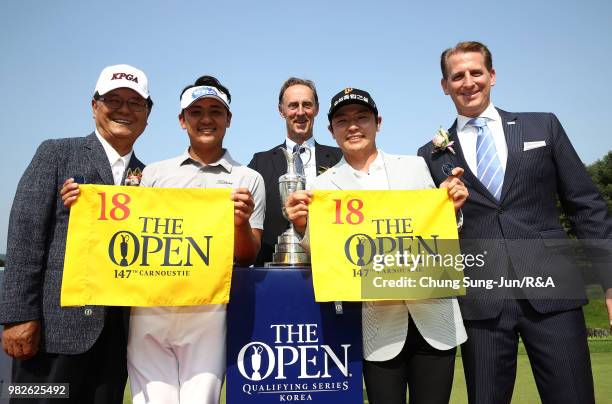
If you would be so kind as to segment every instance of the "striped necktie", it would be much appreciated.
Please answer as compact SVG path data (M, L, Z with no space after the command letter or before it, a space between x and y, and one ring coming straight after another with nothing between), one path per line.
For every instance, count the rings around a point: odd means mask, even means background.
M503 183L504 171L502 167L498 156L493 137L489 129L485 118L475 118L470 120L467 124L476 128L477 132L476 154L477 160L477 175L482 184L488 189L495 198L499 201L501 194Z
M301 156L302 152L303 154L305 150L305 148L297 144L295 144L292 151L295 155L296 151L298 153L295 159L295 167L298 174L300 174L305 175L304 166Z

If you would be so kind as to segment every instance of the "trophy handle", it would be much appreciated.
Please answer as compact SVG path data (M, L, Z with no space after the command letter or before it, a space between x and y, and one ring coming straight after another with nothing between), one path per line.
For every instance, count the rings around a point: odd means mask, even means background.
M288 220L290 227L278 237L272 262L265 263L266 266L302 266L309 265L310 259L307 252L299 244L300 238L295 231L293 224L288 218L287 212L285 208L285 203L287 199L293 192L305 189L306 182L306 178L303 172L296 173L295 158L299 156L298 152L294 153L289 151L281 146L281 150L287 161L287 172L279 177L278 181L281 210L284 218Z
M305 166L309 163L312 157L312 153L310 148L304 148L305 153L303 154L308 154L308 158L306 159L302 158L303 164Z

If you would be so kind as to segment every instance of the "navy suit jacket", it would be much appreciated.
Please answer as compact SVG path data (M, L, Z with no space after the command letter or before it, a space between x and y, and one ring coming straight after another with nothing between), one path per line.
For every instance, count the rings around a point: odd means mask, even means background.
M267 151L255 153L248 166L261 174L265 182L266 196L266 210L262 240L262 245L254 266L263 266L265 262L270 262L278 236L282 234L289 226L289 222L282 215L278 178L287 172L287 166L285 156L277 149L281 147L286 148L285 142ZM315 156L317 168L317 175L332 167L341 159L342 153L340 149L336 147L325 146L315 142Z
M81 176L85 183L114 185L114 180L110 165L102 145L94 133L86 137L46 140L38 148L35 155L19 182L10 214L5 278L0 293L0 324L39 320L42 326L41 351L50 353L77 354L87 351L96 341L102 330L107 308L99 306L75 307L60 307L60 296L69 213L69 209L63 206L59 192L63 183L67 178ZM133 154L127 168L144 168L143 164Z
M550 290L551 298L542 298L543 288L525 288L521 291L535 309L542 313L571 309L582 306L586 301L583 293L577 296L575 286L582 285L582 276L569 256L563 253L567 246L567 236L560 222L557 199L573 224L578 238L604 240L612 238L612 221L605 202L587 172L556 116L550 113L512 113L499 110L508 149L507 165L500 200L496 200L467 165L456 131L456 121L449 130L451 140L455 141L455 155L448 151L433 153L433 145L429 143L420 148L418 154L425 158L437 186L445 179L443 164L465 168L463 179L470 192L469 198L463 208L464 221L461 235L463 252L488 250L482 277L495 279L513 277L518 278L554 275L572 290ZM499 314L503 301L499 298L501 291L494 288L490 290L468 291L468 296L460 299L464 319L473 320L492 318ZM524 151L524 142L545 142L545 146ZM604 288L612 287L612 279L609 268L604 274ZM565 295L572 299L561 299Z

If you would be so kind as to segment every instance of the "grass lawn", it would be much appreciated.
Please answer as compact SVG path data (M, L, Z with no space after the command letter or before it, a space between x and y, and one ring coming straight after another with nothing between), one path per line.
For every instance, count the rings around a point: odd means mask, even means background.
M612 339L593 339L589 341L592 365L595 383L596 402L599 404L612 404ZM540 402L536 386L530 367L527 355L521 345L517 363L517 377L512 402L516 404L532 404ZM450 403L455 404L460 404L467 403L467 395L461 357L458 357L456 363L454 384ZM124 400L124 404L131 404L129 388L126 388L126 394ZM221 403L225 404L224 394L223 390ZM367 403L366 399L363 403Z
M609 329L609 322L604 301L604 293L599 285L589 285L587 288L587 294L589 299L589 303L583 307L587 328L594 328Z
M589 340L589 346L595 385L596 400L597 404L612 404L612 338L593 338ZM540 402L538 393L528 359L522 342L519 346L519 354L517 364L517 377L512 402L516 404L531 404ZM589 305L583 306L587 328L609 328L607 314L603 300L603 293L599 286L589 286L587 292L589 299ZM455 404L467 403L467 395L461 357L459 355L456 362L454 383L450 403ZM131 404L129 388L127 386L124 400L124 404ZM225 393L223 389L221 403L225 404Z
M589 340L589 344L595 385L596 400L597 404L612 404L612 338L593 338ZM519 354L517 364L517 377L512 402L516 404L531 404L540 402L538 393L528 359L522 342L519 346ZM587 290L590 304L583 306L587 328L609 328L607 314L603 300L603 293L599 286L589 286ZM454 384L450 403L455 404L467 403L467 395L461 357L457 356ZM124 404L131 404L129 388L127 386L124 400ZM225 404L225 391L223 390L221 403Z
M612 403L612 368L612 352L591 353L591 358L595 384L596 402L599 404ZM517 377L513 395L512 403L521 404L531 404L540 402L539 397L527 355L523 354L518 356L517 367ZM464 377L461 358L457 358L453 388L450 403L457 404L467 403L467 394Z

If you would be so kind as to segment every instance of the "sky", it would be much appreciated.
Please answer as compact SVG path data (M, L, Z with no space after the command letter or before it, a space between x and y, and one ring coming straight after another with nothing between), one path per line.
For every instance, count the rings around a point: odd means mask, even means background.
M269 149L285 140L284 122L277 111L278 90L290 75L314 80L322 107L315 125L315 138L326 145L334 142L327 130L326 112L332 95L348 86L368 90L377 103L383 122L377 141L379 148L394 154L416 154L417 148L430 140L440 126L449 127L457 114L449 97L444 95L440 86L439 54L463 39L484 42L492 52L498 80L491 94L494 105L509 111L543 111L556 113L584 163L592 163L612 149L612 138L605 117L611 113L612 73L612 3L608 0L515 0L511 2L481 1L345 1L177 1L145 0L88 2L82 1L7 0L0 2L0 146L3 153L0 166L4 191L0 195L0 253L5 251L9 212L18 182L39 144L45 139L84 136L94 131L90 101L99 72L107 65L127 63L146 71L154 104L147 129L134 146L138 158L148 163L178 155L186 149L189 140L177 121L180 91L202 74L212 74L228 87L232 95L233 120L223 143L237 161L247 164L255 152Z

